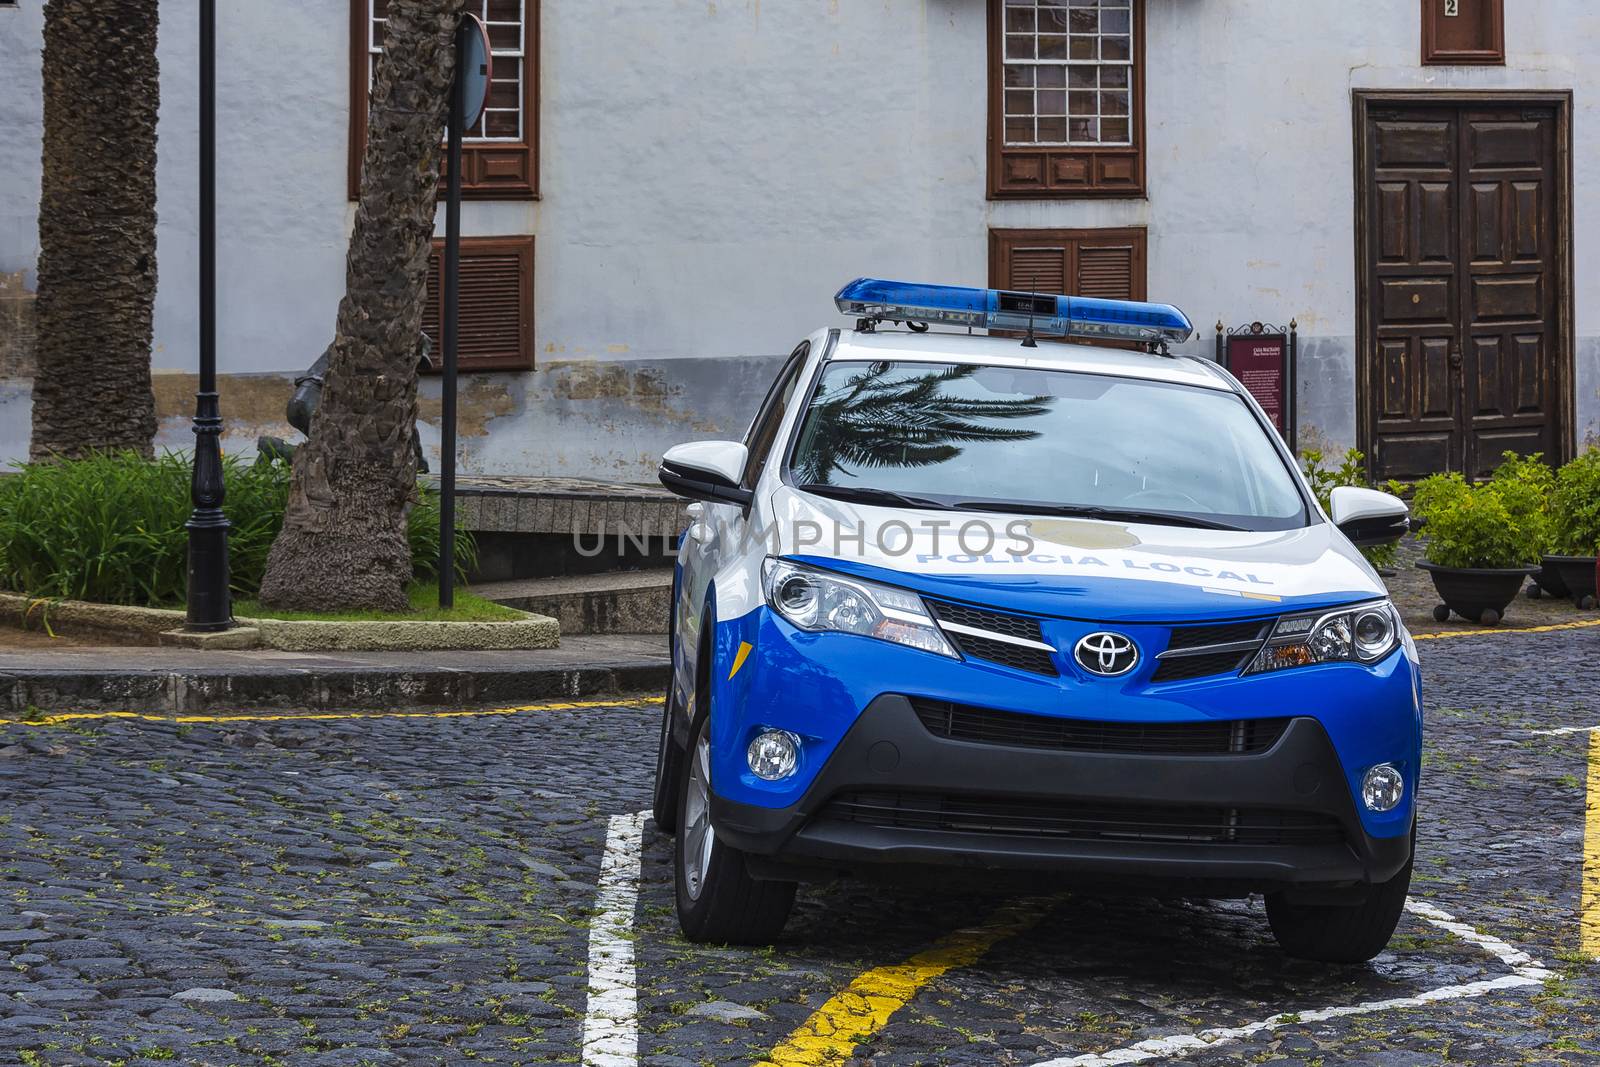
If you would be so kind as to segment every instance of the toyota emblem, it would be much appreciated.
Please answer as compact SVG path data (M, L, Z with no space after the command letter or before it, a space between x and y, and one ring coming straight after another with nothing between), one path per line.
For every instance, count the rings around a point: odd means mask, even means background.
M1074 654L1078 664L1091 673L1101 676L1112 677L1123 675L1133 670L1139 660L1139 653L1132 640L1123 635L1110 632L1095 632L1084 637L1076 644Z

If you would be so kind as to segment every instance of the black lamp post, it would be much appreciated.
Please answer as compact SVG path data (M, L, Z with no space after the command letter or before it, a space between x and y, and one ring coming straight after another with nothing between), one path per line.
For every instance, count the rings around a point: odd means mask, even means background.
M222 426L216 378L215 206L215 0L200 0L199 68L200 72L199 173L199 381L193 427L195 446L191 492L193 511L188 523L187 628L192 631L219 631L232 626L228 540L229 523L222 510L225 489L220 442Z

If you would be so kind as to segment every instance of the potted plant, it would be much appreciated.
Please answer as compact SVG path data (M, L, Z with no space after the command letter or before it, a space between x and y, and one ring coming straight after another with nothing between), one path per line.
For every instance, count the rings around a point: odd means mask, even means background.
M1493 472L1491 478L1514 517L1520 517L1528 536L1533 560L1540 560L1554 548L1554 519L1552 508L1556 474L1539 452L1523 458L1513 451L1502 452L1502 463ZM1541 566L1532 575L1533 581L1528 588L1528 596L1536 598L1543 594L1559 597L1570 596L1568 589L1559 569Z
M1427 560L1417 565L1429 572L1442 602L1434 609L1434 618L1443 623L1452 612L1486 626L1496 625L1533 568L1527 564L1536 555L1534 539L1528 532L1529 517L1521 511L1521 501L1514 498L1510 508L1500 486L1492 482L1471 487L1458 479L1436 484L1428 500Z
M1541 561L1544 569L1557 571L1564 582L1571 597L1580 608L1588 609L1596 606L1597 555L1600 551L1600 446L1593 446L1562 467L1555 475L1551 504L1553 530L1551 554L1544 555Z

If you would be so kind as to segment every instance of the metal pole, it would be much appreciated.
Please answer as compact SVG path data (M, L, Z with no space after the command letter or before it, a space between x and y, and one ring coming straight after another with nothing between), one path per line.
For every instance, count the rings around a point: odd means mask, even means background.
M228 545L229 523L223 511L225 486L220 445L222 426L216 376L215 158L215 0L200 0L199 196L199 380L193 428L196 437L191 488L192 514L188 522L187 629L194 631L220 631L232 626Z
M446 241L442 299L443 339L442 432L441 451L441 531L439 573L439 607L450 610L454 601L455 486L457 431L457 358L459 318L460 209L463 125L463 30L458 29L455 39L455 76L450 94L448 132L448 182L446 216Z
M1289 328L1287 360L1288 398L1287 426L1291 453L1298 457L1298 353L1297 320L1292 318Z

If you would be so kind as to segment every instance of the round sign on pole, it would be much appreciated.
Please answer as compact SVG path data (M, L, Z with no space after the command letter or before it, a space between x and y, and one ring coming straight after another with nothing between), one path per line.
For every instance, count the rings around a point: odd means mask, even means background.
M492 57L487 27L476 15L465 14L457 33L459 98L462 109L462 127L468 129L475 125L485 108L492 75Z

